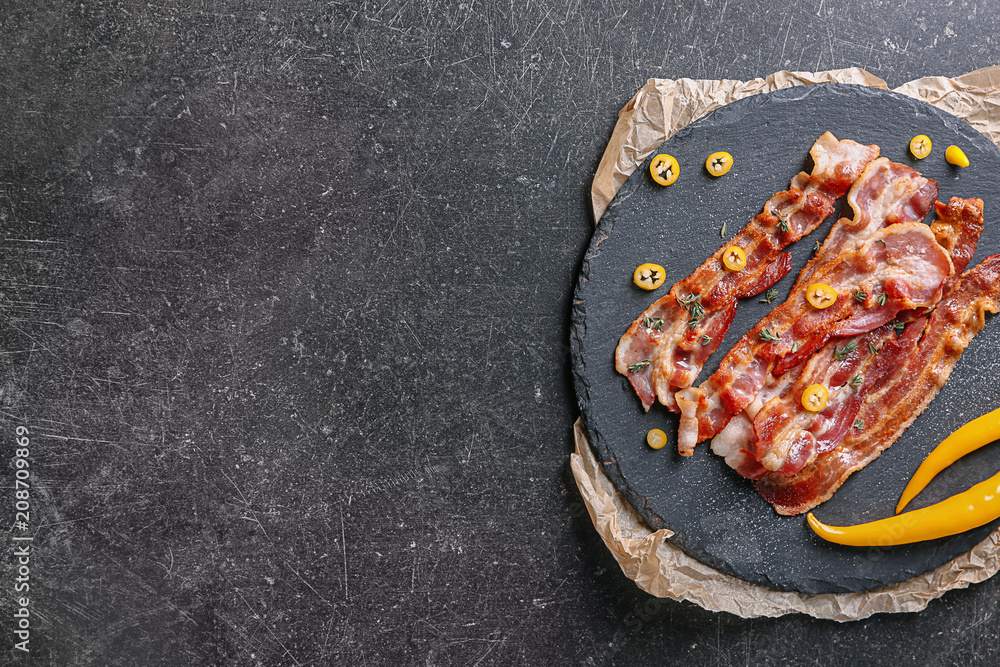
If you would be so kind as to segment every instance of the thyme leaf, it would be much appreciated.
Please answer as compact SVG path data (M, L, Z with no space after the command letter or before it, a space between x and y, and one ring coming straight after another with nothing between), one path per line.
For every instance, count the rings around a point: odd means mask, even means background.
M778 289L772 288L768 289L764 296L759 302L764 303L770 304L774 298L778 297Z
M701 295L697 294L684 297L675 297L678 306L689 311L689 328L693 329L697 326L697 322L703 318L705 314L704 308L699 302Z
M776 341L780 339L780 335L776 334L772 332L768 329L764 329L759 335L760 339L767 342L772 342Z
M641 370L650 365L650 360L643 360L629 365L627 369L631 372L637 372Z
M879 296L875 299L879 306L884 306L886 302L887 298L887 293L883 292L878 295Z
M706 345L711 342L712 338L706 334L704 334L700 336L699 340L702 345Z
M861 304L865 303L868 295L866 291L860 288L856 288L852 293L854 300Z
M856 374L850 379L849 383L852 388L857 389L861 387L864 382L864 378L860 374Z
M834 359L840 361L844 360L857 348L857 344L854 340L844 345L844 347L839 349L835 344L833 354Z
M779 222L779 226L781 226L783 231L787 231L788 227L787 222L788 216L780 213L775 209L771 209L772 215L777 218Z
M853 427L857 429L862 431L865 430L865 422L861 419L856 419L853 424Z
M658 331L662 331L662 327L664 323L664 318L662 317L652 318L646 315L643 319L643 323L645 327L649 329Z

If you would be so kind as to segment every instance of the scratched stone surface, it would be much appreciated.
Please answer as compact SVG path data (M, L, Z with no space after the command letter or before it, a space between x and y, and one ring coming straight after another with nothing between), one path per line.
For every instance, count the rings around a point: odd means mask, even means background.
M31 429L29 528L5 531L0 566L0 665L626 665L680 661L698 664L997 664L998 580L951 593L922 613L840 625L796 617L748 621L646 596L622 575L590 524L568 470L571 425L577 416L568 358L570 295L592 228L589 183L619 110L648 77L751 78L779 70L863 66L893 86L926 74L954 75L1000 62L999 8L987 2L582 2L288 2L10 2L0 14L0 249L0 437L4 462L0 516L7 530L14 518L14 428ZM14 652L14 536L33 536L30 566L30 654Z

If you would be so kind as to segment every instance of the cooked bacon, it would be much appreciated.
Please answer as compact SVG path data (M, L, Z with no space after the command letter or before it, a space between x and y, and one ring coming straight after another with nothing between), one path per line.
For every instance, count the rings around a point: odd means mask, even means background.
M845 425L853 425L861 400L870 390L877 376L872 376L856 363L867 364L874 357L861 358L870 343L879 350L888 328L875 331L876 339L859 337L852 340L838 339L781 375L769 374L762 389L744 411L733 418L712 441L712 451L726 458L726 463L744 477L757 480L775 470L788 475L798 471L787 463L793 450L791 442L775 448L774 441L788 438L794 421L817 438L816 454L832 449L846 433ZM948 205L938 203L936 207L939 219L929 226L940 244L949 249L954 264L964 268L973 254L983 226L982 200L953 198ZM818 382L830 387L839 387L850 372L855 372L862 381L855 392L835 391L826 409L818 415L804 412L797 400L805 386ZM913 321L927 312L923 309L898 314L896 329L905 321ZM759 443L753 421L759 417L763 405L767 413L760 417L759 427L773 432L764 434ZM805 459L811 459L808 435L798 434L805 442ZM825 422L813 423L832 416L838 428L833 430ZM959 276L952 275L946 282L946 288L957 284ZM845 359L837 360L832 353L838 348ZM804 371L810 379L797 382ZM797 383L797 392L790 396L791 387ZM849 347L855 348L849 355L842 352ZM771 464L767 468L758 458Z
M753 422L755 447L753 456L766 470L788 475L795 474L819 455L834 448L844 437L854 422L863 399L872 386L864 380L878 350L893 335L894 326L886 325L866 334L847 339L835 339L816 352L806 363L798 379L789 391L766 402L756 415ZM802 396L806 388L819 383L829 390L828 403L822 411L810 412L802 407Z
M921 316L909 324L899 339L887 341L877 356L865 381L870 386L857 414L857 424L834 449L817 455L815 459L795 475L784 475L772 472L755 481L754 486L782 515L792 515L804 512L829 499L850 474L866 465L897 440L908 426L920 415L946 382L964 350L985 324L985 313L1000 311L1000 255L992 255L954 281L954 288L929 315Z
M848 200L853 212L853 218L841 218L833 227L821 248L799 274L791 292L808 287L815 270L833 259L846 249L858 246L883 227L904 222L918 222L928 213L938 194L938 186L935 181L925 178L908 166L890 161L886 158L879 158L870 164L848 194ZM813 351L804 349L778 361L771 373L779 375L804 361ZM942 242L943 235L954 234L955 222L944 223L940 233L935 231L935 237L944 248L951 248ZM963 229L972 229L971 223ZM979 222L981 232L982 218Z
M826 131L809 150L815 166L811 174L799 173L792 181L789 189L775 194L755 218L688 277L674 285L668 294L651 305L624 333L616 350L616 370L627 376L647 411L655 399L676 412L675 391L692 386L708 358L720 344L732 321L738 300L764 291L788 273L791 266L791 254L781 252L789 244L809 233L833 212L835 201L847 191L878 153L878 146L864 146L849 140L840 140ZM748 257L747 267L738 272L725 270L721 260L724 250L731 246L742 248Z
M806 288L815 270L831 261L843 251L855 247L868 239L881 228L896 223L921 221L938 197L938 186L935 181L925 178L907 165L890 161L883 157L871 162L848 193L847 200L853 212L853 218L842 218L834 225L820 248L799 274L791 291Z
M858 247L885 226L922 220L937 197L938 190L936 182L925 178L911 168L879 157L868 165L848 194L848 201L853 211L853 218L840 218L815 256L801 271L790 294L801 292L810 284L816 271L833 260L843 251ZM729 417L722 408L717 383L724 380L717 373L699 388L682 390L674 397L682 412L677 449L683 454L692 454L696 442L716 434L728 423ZM804 361L817 348L799 345L799 349L776 360L770 372L776 377ZM879 312L860 315L838 334L850 335L852 326L858 334L875 327ZM737 450L720 442L718 447L735 458ZM705 414L718 415L718 419L705 424ZM738 464L744 468L754 467Z
M757 459L755 453L755 435L752 421L764 404L774 397L783 396L798 379L805 366L803 362L780 376L768 375L764 385L755 398L742 412L734 416L724 428L712 440L711 448L714 453L725 458L726 463L744 477L750 479L757 479L764 476L769 472Z
M934 203L938 219L929 226L938 242L949 252L955 267L955 274L948 283L957 282L973 256L984 225L983 210L983 200L977 198L963 199L959 197L952 197L947 205L940 202Z
M765 469L788 475L795 474L819 454L832 449L845 437L873 383L863 381L869 366L876 356L871 352L880 348L893 330L888 327L882 327L863 336L833 341L813 356L791 391L768 402L754 418L754 457ZM964 199L954 196L947 205L938 202L935 206L939 219L931 224L931 231L938 243L948 251L957 272L946 281L944 291L955 284L976 250L976 244L983 229L983 203L981 199ZM811 413L801 407L802 392L811 384L821 384L831 389L829 401L823 412ZM836 359L838 341L843 360ZM843 350L854 348L846 357Z
M835 260L815 270L812 278L837 290L838 300L826 309L815 309L805 300L805 289L793 291L785 302L777 307L738 341L721 362L719 370L698 388L678 392L677 399L682 411L678 448L681 454L690 456L696 442L717 434L733 416L746 408L764 385L767 377L786 356L801 359L823 346L831 338L865 333L890 321L901 311L933 305L940 299L943 281L953 273L953 266L947 252L936 241L927 225L909 222L882 228L858 248L841 253Z

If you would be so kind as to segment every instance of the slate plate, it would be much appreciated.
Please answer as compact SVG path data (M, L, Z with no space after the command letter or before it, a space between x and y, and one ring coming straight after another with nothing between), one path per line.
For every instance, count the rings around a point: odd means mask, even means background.
M782 517L703 443L690 459L675 454L678 419L657 404L646 414L627 381L614 370L614 351L621 334L646 307L694 269L721 245L720 230L725 221L729 239L801 170L811 170L808 149L823 132L881 147L881 155L911 165L939 183L942 202L955 195L985 199L986 227L971 265L1000 250L1000 225L993 220L1000 201L1000 149L961 120L920 101L886 91L843 83L792 88L733 102L683 129L658 150L674 155L682 167L679 181L666 189L652 183L646 161L624 185L593 235L576 287L571 338L577 397L590 439L612 480L650 526L674 530L673 542L694 558L749 582L811 594L865 590L903 581L942 565L980 542L996 525L937 541L880 549L858 549L829 544L814 536L802 517ZM1000 367L1000 323L990 322L967 349L946 387L896 444L861 471L851 476L832 499L815 510L817 517L830 524L849 524L889 516L912 471L935 445L963 423L1000 406L996 380ZM959 462L943 473L913 504L913 508L936 502L1000 471L1000 447L993 445ZM729 335L701 374L701 381L715 371L723 353L772 307L753 298L742 301ZM833 220L850 210L842 199L841 208L817 230L792 246L793 270L776 285L782 301L817 240L824 239ZM665 285L650 294L630 282L634 266L649 261L664 265L669 273ZM714 180L703 170L704 159L716 150L728 150L736 161L729 174ZM916 134L928 134L935 144L931 156L919 162L909 155L908 142ZM950 143L962 147L972 164L963 170L946 163L943 152ZM667 432L671 443L659 452L645 446L645 433L656 426Z

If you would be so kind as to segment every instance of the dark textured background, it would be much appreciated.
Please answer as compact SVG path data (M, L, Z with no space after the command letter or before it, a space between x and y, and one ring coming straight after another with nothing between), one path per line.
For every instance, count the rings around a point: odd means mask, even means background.
M591 527L567 468L571 425L576 416L567 358L569 296L592 226L586 194L619 109L648 77L750 78L779 70L863 66L893 86L926 74L954 75L1000 62L996 6L959 2L697 2L441 2L434 0L256 3L38 2L4 2L0 16L0 215L3 261L0 265L0 423L5 461L10 459L15 425L28 424L33 435L32 655L11 654L12 557L1 560L2 662L45 665L625 665L679 661L713 664L836 664L851 659L908 664L998 662L998 580L947 595L923 613L838 625L798 617L747 621L649 597L624 578ZM12 519L8 468L1 516Z

